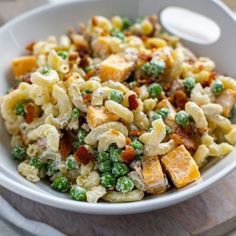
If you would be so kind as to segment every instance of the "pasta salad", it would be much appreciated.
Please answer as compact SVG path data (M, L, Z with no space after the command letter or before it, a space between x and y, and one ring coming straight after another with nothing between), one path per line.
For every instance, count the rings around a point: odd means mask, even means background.
M30 43L26 48L28 53L13 60L11 66L17 85L10 89L7 94L1 97L1 113L7 130L11 137L11 157L18 162L18 172L28 180L35 183L43 179L48 180L54 190L68 194L70 199L77 201L97 202L99 200L110 202L124 202L137 201L149 194L157 195L167 191L170 187L181 188L201 178L200 170L213 158L222 158L231 152L236 141L236 126L229 121L235 113L236 93L236 80L216 72L214 62L207 57L198 57L182 44L178 38L163 31L156 16L139 17L135 19L118 16L108 19L102 16L93 16L87 25L81 23L79 29L70 29L68 33L59 37L51 36L47 39Z

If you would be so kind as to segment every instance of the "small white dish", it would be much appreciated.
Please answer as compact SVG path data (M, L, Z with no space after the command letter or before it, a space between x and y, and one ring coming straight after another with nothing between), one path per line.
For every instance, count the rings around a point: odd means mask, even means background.
M50 35L59 35L66 31L68 27L73 26L80 21L87 21L92 15L103 15L109 17L118 14L133 17L158 13L163 9L169 6L183 7L209 17L217 23L221 30L221 37L215 43L208 45L201 45L185 40L185 44L193 50L197 55L208 56L216 62L218 70L226 73L232 76L236 76L236 55L234 51L236 34L236 24L232 14L220 1L212 0L167 0L163 1L151 0L122 0L116 1L110 0L66 1L66 3L46 5L23 15L18 17L5 25L0 30L0 52L2 56L0 66L0 74L1 80L0 95L5 94L10 85L13 81L9 70L9 66L12 59L22 54L25 45L32 41L46 38ZM10 157L10 141L3 124L3 120L1 120L0 133L0 184L6 188L25 197L38 202L59 208L86 213L97 214L111 214L109 215L135 213L153 210L169 206L181 202L198 194L208 188L226 175L236 167L236 149L222 160L215 161L202 171L202 179L182 189L177 190L173 190L158 196L150 196L139 202L125 203L99 203L95 204L91 203L69 200L67 196L51 190L47 183L41 182L37 184L32 184L19 175L16 169L16 164Z

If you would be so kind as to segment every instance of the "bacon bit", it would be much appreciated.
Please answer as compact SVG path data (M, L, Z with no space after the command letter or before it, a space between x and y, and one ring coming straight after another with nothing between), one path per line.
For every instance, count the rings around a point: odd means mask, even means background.
M93 156L91 152L84 146L80 146L79 149L78 148L74 155L75 159L78 163L86 165L92 160Z
M202 82L201 84L203 88L207 87L211 87L210 86L213 80L214 81L216 78L216 73L215 72L211 72L207 79Z
M87 80L94 75L96 71L92 69L86 74L84 79Z
M171 89L171 83L168 82L164 84L163 88L166 92L167 91Z
M23 81L21 82L25 82L31 84L32 84L31 75L29 74L25 74L27 75L22 76L21 80Z
M25 48L27 50L31 52L33 51L33 48L35 44L35 42L32 42L28 44Z
M125 163L130 164L135 158L136 154L134 149L132 149L134 148L128 145L126 145L125 147L125 151L124 149L121 154L121 158Z
M32 123L36 115L36 109L35 105L34 105L30 103L25 106L25 110L26 114L25 115L25 119L26 123L30 124L31 123Z
M63 137L60 141L59 148L63 161L64 160L67 158L71 151L71 145L69 141L69 140Z
M145 134L145 131L135 130L131 130L129 134L131 136L141 136L144 132Z
M83 68L89 65L89 63L88 56L84 56L81 60L79 64L80 65L78 66Z
M132 141L129 137L126 137L126 144L129 145Z
M185 105L188 101L188 97L185 92L184 92L181 90L177 90L174 94L174 99L175 103L178 108L184 109Z
M128 97L129 107L130 110L134 110L138 108L139 104L137 98L138 97L134 94L132 95L131 95Z
M143 53L139 53L138 56L138 58L144 61L149 61L151 59L151 55Z
M80 57L82 58L88 55L89 53L87 48L85 47L79 46L81 47L77 46L77 50L78 52Z
M188 150L196 150L197 148L197 143L194 142L188 135L185 130L179 127L178 129L177 127L176 134L171 135L171 138L176 142L174 143L181 145L179 144L183 144Z
M198 65L200 66L198 67L200 71L204 70L205 69L204 65L200 64L202 65Z
M90 102L92 97L92 94L86 94L84 95L83 96L83 101L86 103Z
M96 17L94 17L96 16L92 17L91 22L93 26L97 26L98 25L98 21Z
M71 52L69 55L69 61L73 61L77 59L79 55L79 53L77 52Z

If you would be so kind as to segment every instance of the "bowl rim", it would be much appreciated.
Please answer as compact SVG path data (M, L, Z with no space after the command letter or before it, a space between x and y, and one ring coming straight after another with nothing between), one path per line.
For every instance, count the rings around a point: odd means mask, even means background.
M48 195L31 188L15 181L6 175L0 172L0 185L9 190L26 198L43 204L62 209L67 210L83 213L102 215L112 215L131 214L155 210L176 204L186 200L208 189L211 185L215 183L228 174L236 168L236 160L230 164L226 166L214 175L203 181L199 181L194 185L180 191L176 191L172 194L163 196L164 195L160 195L154 198L148 199L144 201L131 202L125 203L92 203L75 201L68 199L61 198L53 195ZM34 15L34 14L60 6L67 5L72 3L87 2L93 2L98 0L69 0L65 2L47 4L43 5L18 16L10 21L4 24L0 29L0 33L13 25L19 21ZM216 3L225 9L223 10L227 10L230 16L233 17L225 5L220 2Z

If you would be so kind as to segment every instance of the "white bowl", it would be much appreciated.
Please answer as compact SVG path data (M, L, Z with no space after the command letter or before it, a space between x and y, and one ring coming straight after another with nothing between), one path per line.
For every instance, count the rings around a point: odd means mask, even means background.
M68 27L73 26L79 21L87 21L92 15L103 15L109 17L119 14L132 17L155 14L164 8L171 5L184 7L210 17L220 26L222 35L220 39L215 43L207 46L194 44L186 41L186 45L199 55L205 55L211 57L216 63L219 70L233 76L236 76L236 67L234 64L236 60L236 55L234 51L236 34L236 25L232 15L228 9L220 2L212 0L200 0L196 1L192 0L167 0L163 1L151 0L122 0L116 1L100 0L98 1L74 1L56 5L47 5L34 10L15 19L8 23L0 29L0 53L1 57L0 70L1 85L0 88L0 95L4 95L13 81L9 70L9 66L12 59L22 53L25 46L28 43L35 40L43 39L50 35L59 35L66 31ZM16 164L10 157L10 141L1 119L0 134L0 185L14 192L32 200L59 208L86 213L99 214L122 214L143 212L165 207L181 202L205 190L217 181L226 175L236 167L235 148L232 153L223 159L210 164L202 173L202 180L178 190L173 190L158 196L152 196L138 202L113 204L109 203L100 203L96 204L83 202L71 201L66 195L58 193L50 189L48 184L41 182L37 184L33 184L27 181L17 173Z

